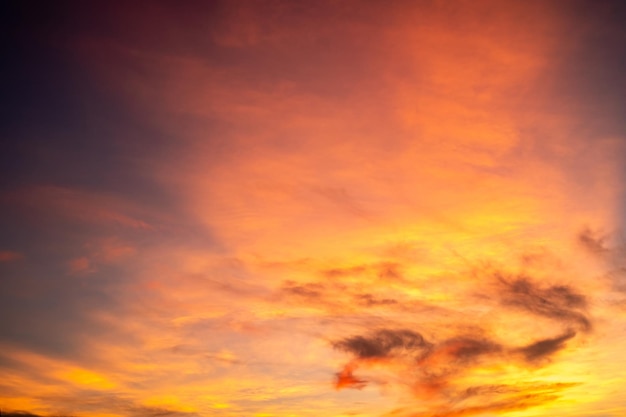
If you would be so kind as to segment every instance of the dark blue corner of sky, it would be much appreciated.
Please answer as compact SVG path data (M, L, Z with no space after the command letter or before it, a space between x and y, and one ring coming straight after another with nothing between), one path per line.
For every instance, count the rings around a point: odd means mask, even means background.
M73 49L73 44L82 36L106 36L108 28L106 9L102 3L81 2L7 1L2 3L3 51L1 87L2 105L0 116L0 134L3 150L0 155L0 171L2 189L34 184L54 184L60 186L96 189L106 191L139 193L146 189L146 198L150 197L152 185L134 171L131 161L134 152L142 151L132 147L133 138L149 136L158 144L158 134L139 122L116 95L89 73Z

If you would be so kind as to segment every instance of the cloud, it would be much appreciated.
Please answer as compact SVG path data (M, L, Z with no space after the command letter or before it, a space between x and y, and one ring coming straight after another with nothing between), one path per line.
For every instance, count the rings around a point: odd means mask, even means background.
M81 257L75 258L67 262L68 269L71 274L77 275L88 274L94 272L96 270L93 266L90 260L86 257Z
M44 207L47 216L54 215L64 219L75 221L81 221L86 223L112 226L117 225L133 229L148 230L153 228L148 217L155 215L140 205L112 194L59 186L48 185L44 186L32 186L14 190L2 197L15 205L37 213Z
M578 242L586 249L592 253L597 254L604 254L609 251L607 239L607 236L601 234L597 231L595 231L587 227L580 232L578 236Z
M412 306L419 307L407 300L403 301L393 297L402 295L390 292L385 296L376 296L363 290L372 287L367 285L345 284L335 281L297 283L289 280L284 282L278 293L275 297L284 301L319 308L335 313L359 310L363 308L379 308L408 309Z
M444 411L420 413L407 413L402 415L409 417L460 417L482 415L485 413L517 411L539 406L546 403L551 402L559 398L559 395L549 394L523 394L505 400L492 402L477 406L463 407L449 409Z
M458 417L480 415L487 413L497 413L528 409L552 402L560 398L562 391L581 384L575 383L532 383L534 384L498 385L486 385L470 387L458 397L446 404L434 407L428 411L416 411L408 407L400 408L385 414L386 417ZM474 396L479 396L477 404L470 404L466 400Z
M356 368L357 368L357 364L353 363L349 363L344 366L342 370L336 374L335 388L339 390L340 389L345 388L362 389L367 385L368 381L355 377L353 373Z
M44 409L60 410L53 412L26 412L15 410L8 412L2 411L1 416L22 417L71 417L75 415L89 415L96 414L105 406L110 414L128 417L200 417L199 413L192 411L185 410L186 406L179 408L167 405L147 405L142 401L130 395L120 393L115 391L80 389L75 389L71 391L67 391L63 394L48 393L41 396L40 401L44 403L49 400L53 402L54 407L44 407Z
M335 348L351 353L359 359L380 358L385 358L390 356L395 353L401 352L422 350L430 346L420 333L405 329L397 330L381 329L367 336L356 336L344 339L334 343Z
M132 245L117 238L107 238L84 244L86 255L71 259L67 262L67 266L70 273L74 275L83 275L92 274L102 267L118 264L136 254L137 249Z
M357 294L354 296L356 301L360 304L368 307L373 306L387 305L387 306L391 305L395 305L399 303L399 301L395 299L391 298L377 298L371 294L367 293L362 294Z
M546 317L568 325L575 325L583 331L588 332L592 329L592 324L585 311L588 303L586 297L566 285L556 285L544 287L538 285L525 276L518 276L508 277L498 272L496 277L501 285L502 291L500 295L502 304L529 312L538 316Z
M298 296L310 300L317 300L321 298L326 290L326 287L320 283L307 283L300 285L297 284L292 281L287 281L284 285L282 291L287 294Z
M400 329L385 328L364 334L344 338L331 342L334 348L349 354L351 358L336 375L335 385L337 389L347 388L362 389L370 382L384 385L392 381L403 385L417 398L430 401L438 398L449 404L480 401L483 405L470 405L436 414L415 414L415 416L467 416L489 411L506 411L526 408L559 398L551 394L537 393L538 385L532 387L506 384L475 386L467 386L464 378L471 374L473 370L497 368L505 364L521 369L546 365L552 356L565 348L568 341L576 336L576 330L567 330L559 336L542 339L522 346L516 345L514 340L506 344L484 336L485 329L477 328L471 333L461 327L452 337L426 339L421 332L408 328ZM505 307L515 305L540 316L556 317L560 323L580 325L581 330L588 331L589 327L577 310L587 306L587 300L569 287L559 286L538 287L524 277L511 281L499 281L500 285L506 285L507 291L500 293ZM553 388L566 389L570 385L557 383ZM378 372L381 366L392 374ZM358 372L364 372L368 377L359 376ZM511 394L521 393L511 399Z
M576 336L576 332L570 331L558 337L540 340L529 345L519 349L519 350L524 356L527 361L532 362L546 358L564 348L566 342Z
M431 346L420 333L405 329L380 329L363 336L355 336L342 339L333 343L334 348L350 354L353 358L336 375L335 385L337 389L348 388L361 389L367 385L369 381L355 376L354 372L361 366L368 367L373 364L395 361L400 358L409 357L415 362L417 356L428 350Z
M308 307L324 310L331 314L340 314L359 311L364 309L379 310L411 311L415 312L438 307L415 299L407 295L401 288L401 284L407 282L401 271L405 267L401 263L384 261L336 267L320 267L310 260L306 262L284 263L270 263L261 265L276 270L287 269L291 272L308 276L313 275L313 280L287 280L283 281L273 299Z
M418 359L418 364L424 366L432 366L442 364L448 365L452 364L457 366L461 365L465 365L482 356L501 352L504 348L499 344L489 340L466 337L457 337L443 341L432 349L422 358Z
M407 329L381 329L364 335L360 335L342 339L334 342L332 347L350 354L353 358L337 376L337 388L361 388L369 381L355 377L354 372L359 367L367 368L380 363L398 363L397 372L402 374L401 379L416 392L425 392L435 395L441 394L449 384L449 380L454 376L477 364L484 356L498 356L505 349L499 344L484 338L460 336L437 342L428 341L418 332Z
M540 261L526 267L542 272L467 277L465 264L485 257L509 262L509 253L535 243L559 250L562 230L609 218L623 175L612 176L604 133L592 131L600 117L583 117L572 97L548 97L563 62L578 79L580 66L566 57L580 43L575 26L567 26L556 2L453 1L394 2L322 1L314 6L281 0L268 3L216 1L206 6L153 2L80 7L40 14L18 44L28 46L34 37L42 46L27 54L55 57L56 65L27 65L38 82L15 83L14 123L25 122L22 130L5 136L24 152L3 155L22 173L14 191L0 197L12 209L1 218L11 231L0 247L24 251L28 259L10 264L12 274L0 281L0 315L12 318L0 324L1 343L105 372L119 384L120 394L138 397L123 403L104 395L80 413L133 413L139 416L178 414L159 400L171 395L200 410L211 406L215 392L239 409L207 411L210 415L339 415L345 398L392 407L393 395L374 398L369 391L333 393L325 383L334 375L336 388L402 390L400 401L422 403L409 412L448 415L494 414L556 398L514 383L532 379L575 380L593 360L577 350L576 337L603 337L605 321L595 319L597 283L575 285L578 275L560 283ZM287 410L281 395L306 380L298 410ZM589 250L601 252L607 242L587 230L579 239ZM87 398L68 386L67 408ZM566 258L585 281L587 269L577 257ZM586 358L572 369L551 360L569 358ZM32 366L27 374L40 381L49 368ZM292 266L291 270L258 267L265 260ZM56 380L29 393L35 399L56 386ZM39 87L62 76L51 93ZM90 273L92 279L78 279L67 272ZM408 243L383 254L392 242ZM490 290L480 301L474 295L485 287ZM609 319L621 331L621 318Z

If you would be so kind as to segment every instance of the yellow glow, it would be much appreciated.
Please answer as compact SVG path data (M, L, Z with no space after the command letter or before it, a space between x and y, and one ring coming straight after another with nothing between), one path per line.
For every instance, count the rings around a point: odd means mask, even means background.
M76 384L83 385L95 389L101 389L106 390L115 388L117 385L106 377L95 372L84 369L76 368L64 372L59 376Z
M184 412L194 412L196 411L194 407L186 402L185 399L175 395L163 394L165 395L151 396L148 397L143 400L143 404L150 407L163 407L177 411Z

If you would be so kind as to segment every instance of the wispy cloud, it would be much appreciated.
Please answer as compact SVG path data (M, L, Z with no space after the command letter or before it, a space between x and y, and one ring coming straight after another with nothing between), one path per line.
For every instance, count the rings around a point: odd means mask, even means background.
M524 355L527 361L534 361L542 359L551 355L565 347L565 343L576 335L576 332L571 331L560 336L553 338L546 339L535 342L527 346L520 348L520 352Z
M504 305L525 310L533 314L549 318L579 327L582 331L590 331L592 327L591 322L584 312L588 302L583 295L577 293L565 285L558 285L542 288L525 277L515 277L510 279L500 275L496 276L503 286L503 294L502 301Z

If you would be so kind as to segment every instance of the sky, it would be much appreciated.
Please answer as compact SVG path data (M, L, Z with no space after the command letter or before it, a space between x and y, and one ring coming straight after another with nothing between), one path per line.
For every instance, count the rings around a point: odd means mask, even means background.
M0 409L3 416L61 417L548 417L618 417L626 415L626 245L625 224L626 132L626 7L618 0L357 0L50 1L2 1L3 39L0 177Z

